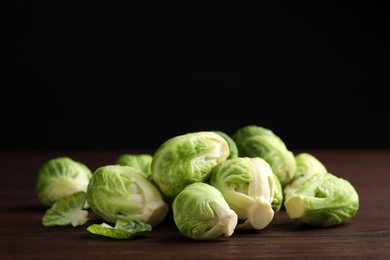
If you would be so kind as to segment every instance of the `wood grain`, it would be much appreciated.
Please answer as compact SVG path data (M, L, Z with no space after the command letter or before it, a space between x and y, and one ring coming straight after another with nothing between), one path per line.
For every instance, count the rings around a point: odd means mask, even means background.
M37 171L44 162L55 157L64 155L83 162L93 170L100 166L113 163L123 153L144 153L149 151L107 150L107 151L0 151L0 203L0 259L107 259L111 258L122 259L246 259L263 258L307 259L320 258L345 259L390 259L390 207L388 191L390 184L390 151L332 151L322 150L308 151L321 160L330 172L351 182L359 193L360 206L357 214L345 224L329 228L314 228L290 219L284 211L278 212L269 226L262 230L252 231L235 231L231 237L221 237L212 241L197 241L184 237L175 226L170 215L149 234L127 240L118 240L89 233L85 228L90 224L104 222L91 211L89 221L82 227L44 227L40 222L47 207L41 205L36 196L34 188ZM294 151L295 155L301 151Z

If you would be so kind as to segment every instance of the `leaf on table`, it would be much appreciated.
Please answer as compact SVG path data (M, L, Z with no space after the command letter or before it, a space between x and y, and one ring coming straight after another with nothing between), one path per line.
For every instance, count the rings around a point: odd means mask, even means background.
M80 191L66 196L56 201L45 213L42 219L42 224L47 227L56 226L64 226L71 225L75 227L80 226L84 224L88 221L88 211L83 209L86 201L86 192Z
M145 222L138 220L132 220L128 221L124 220L117 220L114 227L111 226L105 223L99 224L93 224L87 227L88 231L94 234L105 236L118 239L128 239L133 237L142 235L152 231L152 226Z

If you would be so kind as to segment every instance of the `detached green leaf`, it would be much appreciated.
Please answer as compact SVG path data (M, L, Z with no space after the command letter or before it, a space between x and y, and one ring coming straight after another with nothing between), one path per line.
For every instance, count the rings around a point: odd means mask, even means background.
M80 191L66 196L56 201L46 212L42 220L42 224L47 227L56 226L62 226L71 225L75 227L80 226L84 224L88 221L88 211L83 209L86 202L86 192Z
M152 226L145 222L138 220L117 220L115 226L113 227L105 223L99 224L94 224L87 227L88 231L94 234L105 236L118 239L127 239L131 238L135 236L139 236L152 231Z

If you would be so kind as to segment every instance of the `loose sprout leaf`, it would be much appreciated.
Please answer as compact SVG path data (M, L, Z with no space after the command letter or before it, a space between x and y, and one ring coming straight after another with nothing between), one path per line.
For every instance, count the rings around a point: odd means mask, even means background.
M62 198L57 201L47 210L42 219L42 224L47 227L56 226L64 226L71 225L75 227L80 226L84 224L88 221L88 211L83 209L86 201L86 192L80 191L66 196Z
M126 221L124 220L117 220L114 228L106 223L98 224L93 224L87 227L87 230L91 233L108 237L119 239L128 239L133 237L142 235L152 231L152 226L145 222L137 220Z
M152 230L152 226L149 224L143 221L137 220L128 221L122 220L117 220L114 228L118 229L122 229L126 230L130 232L136 233L141 235L142 234L149 232Z
M218 134L226 140L228 144L229 148L229 156L226 158L229 159L238 157L238 149L236 144L234 140L229 135L222 131L216 130L212 131Z

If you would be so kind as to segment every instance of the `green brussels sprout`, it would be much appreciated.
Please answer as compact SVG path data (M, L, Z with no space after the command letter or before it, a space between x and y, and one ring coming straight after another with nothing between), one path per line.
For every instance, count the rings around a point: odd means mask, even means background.
M154 184L146 179L139 170L129 166L113 165L106 165L97 169L93 174L87 189L87 200L90 207L94 212L108 222L114 223L118 220L138 220L143 221L153 226L155 226L162 222L168 213L168 206L163 199L162 194Z
M269 179L271 191L271 198L273 198L271 204L272 208L274 211L275 212L279 212L283 205L284 198L283 189L283 188L278 177L273 173L271 176L271 178Z
M79 191L65 196L53 203L53 204L45 213L42 219L42 224L47 227L58 226L63 226L72 225L73 227L80 226L84 224L88 221L88 211L83 209L86 201L86 192L82 191Z
M288 192L285 196L284 206L288 215L292 219L296 219L304 223L314 226L328 227L338 225L347 221L353 217L357 213L359 206L359 197L357 192L350 182L344 179L338 177L330 173L323 173L314 175L300 185L299 187Z
M121 155L120 155L116 162L116 164L124 166L130 166L135 168L141 172L144 176L146 178L151 181L151 163L153 158L152 155L148 154L123 154Z
M237 229L263 229L270 223L274 216L275 212L280 210L283 200L282 188L279 180L273 172L269 164L264 160L258 157L251 158L247 157L236 157L238 158L228 159L215 166L212 171L209 184L219 190L229 205L238 215L238 222Z
M164 142L156 151L153 157L151 168L152 170L152 179L156 185L162 192L166 196L167 200L172 200L186 185L196 182L206 182L209 178L212 168L220 162L225 160L229 155L229 147L227 141L218 134L211 131L202 131L176 136Z
M197 240L212 240L224 235L228 237L232 235L237 224L238 218L237 214L231 209L219 190L209 184L201 182L196 182L186 186L173 200L172 207L173 216L175 224L179 230L184 236Z
M227 159L235 158L238 157L238 151L237 146L234 141L229 135L224 132L216 130L212 131L218 134L224 138L228 143L229 147L229 151L230 151L229 155Z
M92 175L91 171L87 166L68 157L59 157L50 160L44 163L39 170L35 186L36 194L40 201L47 206L51 206L55 202L63 197L79 191L83 191L86 192L89 181ZM88 207L87 203L84 207Z
M282 186L284 186L290 182L294 176L296 169L296 164L294 154L288 150L284 142L269 129L260 126L252 125L248 125L237 130L232 136L232 138L236 143L240 157L259 157L267 161L270 165L274 174L279 178Z
M311 154L307 153L301 153L295 156L296 164L296 171L293 178L290 183L283 187L283 193L284 195L292 189L296 189L304 182L312 176L316 174L328 172L326 168L321 161L319 161L316 157Z

